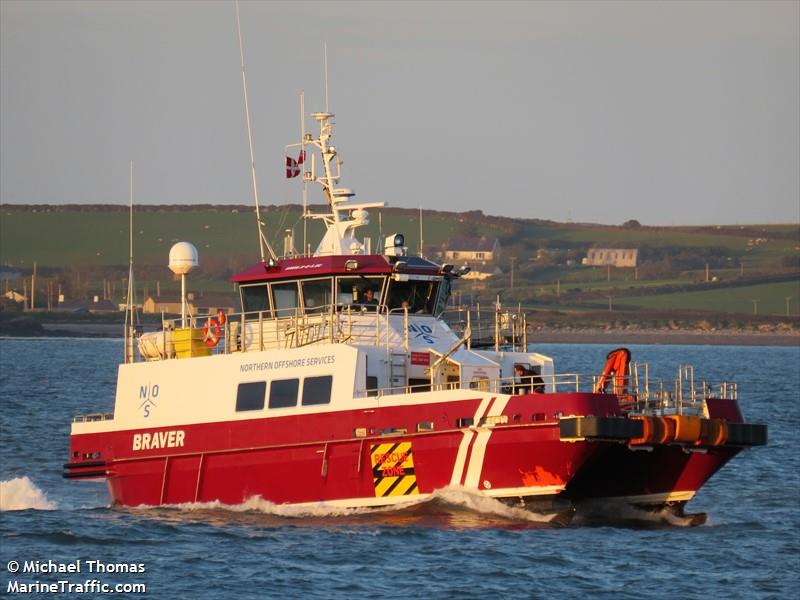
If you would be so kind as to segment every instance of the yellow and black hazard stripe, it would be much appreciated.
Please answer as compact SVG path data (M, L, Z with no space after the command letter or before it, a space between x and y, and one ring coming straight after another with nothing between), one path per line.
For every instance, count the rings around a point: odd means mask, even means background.
M415 495L419 494L414 466L411 442L401 442L397 443L387 443L371 446L370 454L375 492L376 497Z

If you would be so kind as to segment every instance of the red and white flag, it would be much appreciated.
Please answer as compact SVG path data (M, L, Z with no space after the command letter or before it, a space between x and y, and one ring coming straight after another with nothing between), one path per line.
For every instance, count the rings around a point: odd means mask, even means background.
M294 159L286 155L286 178L294 178L300 174L300 170L299 165L304 164L306 157L306 151L301 149L297 160Z
M298 176L300 172L300 169L296 160L292 158L287 156L286 159L286 178L292 178Z

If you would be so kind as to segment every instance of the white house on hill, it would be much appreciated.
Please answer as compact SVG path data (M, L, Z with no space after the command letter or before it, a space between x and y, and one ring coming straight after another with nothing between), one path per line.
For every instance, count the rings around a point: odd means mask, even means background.
M483 236L479 238L455 238L449 241L445 246L442 252L442 257L446 260L464 262L479 262L483 263L498 260L501 252L500 244L497 238L488 238Z
M625 249L593 248L587 252L587 257L583 259L582 264L586 266L603 266L626 267L638 267L638 249L633 249L629 248Z

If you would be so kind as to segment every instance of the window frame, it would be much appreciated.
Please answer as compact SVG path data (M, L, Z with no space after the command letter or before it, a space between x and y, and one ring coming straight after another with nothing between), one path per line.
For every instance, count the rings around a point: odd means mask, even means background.
M304 283L323 281L328 280L330 283L328 291L330 297L331 303L335 304L335 276L328 276L326 277L313 278L298 280L300 295L300 307L302 310L302 314L312 315L327 312L323 309L330 305L324 304L319 307L314 307L309 310L305 303Z
M273 313L276 319L286 318L290 318L300 314L300 310L302 306L301 288L299 280L295 279L288 280L269 282L269 289L270 299L273 309ZM296 291L296 296L297 302L294 308L294 312L290 314L279 314L279 311L292 310L287 308L283 308L279 309L273 291L274 286L279 286L293 283Z
M299 396L299 387L300 377L292 377L294 378L276 379L270 381L269 392L267 399L267 407L271 410L292 408L296 408L298 406ZM285 382L291 382L295 382L294 397L294 404L289 404L273 405L272 399L273 397L273 391L276 384L281 384Z
M414 298L418 298L417 290L417 286L427 285L428 286L434 285L436 288L435 293L425 294L424 298L424 302L421 308L417 308L417 305L409 306L409 314L422 315L428 315L432 316L436 314L440 292L442 288L443 278L430 276L424 277L414 278L414 276L403 276L395 274L390 279L390 287L387 287L386 296L386 307L389 312L402 309L402 300L398 306L392 306L389 304L390 298L390 293L393 291L391 286L404 285L409 285L414 286Z
M273 308L274 308L268 282L260 282L262 283L246 284L239 284L240 299L240 303L243 313L247 314L253 312L263 312L268 315L268 318L272 318L274 314ZM257 287L263 287L266 293L266 303L267 307L262 311L247 311L244 300L244 288L255 288Z
M384 305L384 297L387 287L387 276L383 274L354 275L336 275L334 283L334 301L336 305L340 307L349 306L361 306L362 302L357 302L351 299L350 303L344 303L339 301L339 287L340 281L349 279L362 281L366 284L375 283L371 280L381 279L380 288L375 295L377 301L376 306L380 307Z
M245 412L260 411L265 408L266 404L267 381L254 381L250 382L239 382L237 386L237 391L235 405L235 413ZM240 396L243 386L256 386L259 385L264 387L261 393L261 407L244 408L240 408Z
M302 394L300 394L300 406L322 406L331 404L333 393L333 375L329 374L324 375L317 375L303 378L303 385ZM326 401L322 402L306 402L306 391L309 380L322 380L324 379L329 380L327 390L328 392Z

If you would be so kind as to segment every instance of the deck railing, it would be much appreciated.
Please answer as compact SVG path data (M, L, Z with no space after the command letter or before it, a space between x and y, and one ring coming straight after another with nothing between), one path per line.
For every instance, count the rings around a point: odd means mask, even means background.
M112 420L114 419L114 413L112 412L110 413L95 413L75 416L72 418L72 422L92 422Z
M525 351L528 341L528 333L527 316L519 306L517 310L504 309L497 303L491 308L482 307L479 303L475 307L461 306L450 307L442 313L441 317L458 336L462 336L468 327L471 332L471 347L478 348L493 348L497 350L504 348L509 348L513 351Z
M385 346L387 351L395 350L409 352L409 312L404 308L390 310L377 306L339 304L315 308L313 313L300 309L274 317L272 311L256 311L229 315L220 327L220 340L214 347L203 349L206 354L219 354L297 348L316 343L344 343ZM739 387L733 382L709 382L696 379L692 365L681 365L674 381L651 380L647 363L633 363L628 376L623 378L610 377L606 390L618 396L624 409L634 413L659 414L701 414L704 408L704 400L709 397L737 400ZM524 385L507 377L492 380L482 378L471 381L445 382L413 386L405 385L368 389L359 396L383 396L452 389L469 389L500 393L523 393L522 388L534 389L531 381ZM498 311L468 311L464 309L456 323L469 324L474 341L476 333L492 331L495 347L505 330L511 332L512 347L524 343L518 351L526 351L525 322L524 317ZM598 384L599 375L566 374L538 375L547 393L593 392ZM161 336L163 350L154 360L176 358L175 344L168 341L168 336L181 329L182 319L163 320ZM195 330L201 329L213 316L189 316L188 325ZM402 319L402 323L390 321L390 317ZM453 318L447 320L453 326Z
M637 378L632 375L624 380L625 391L619 390L615 392L624 411L633 414L662 415L703 415L705 399L712 398L738 400L738 385L733 382L714 382L702 381L688 385L680 378L686 374L687 365L682 365L679 370L680 375L674 381L652 380L643 375ZM584 392L590 393L595 390L599 376L594 374L586 375L576 373L541 374L532 379L521 381L513 377L507 377L491 379L481 378L470 381L461 381L373 388L356 393L356 398L391 396L395 395L448 390L465 390L518 395L533 393L535 398L539 389L545 394ZM88 422L113 420L115 413L95 413L73 417L73 422ZM634 372L645 375L648 371L645 364L638 364Z
M225 323L219 325L220 333L218 342L201 350L206 354L217 354L297 348L316 343L350 343L391 347L393 336L395 345L402 345L404 350L408 351L408 317L431 316L417 314L411 315L406 308L389 309L377 306L338 304L315 308L313 312L300 310L284 311L276 316L271 310L245 312L226 315ZM191 328L199 338L199 332L206 326L212 327L211 320L217 318L213 315L189 316L184 329L182 318L162 319L161 336L151 339L158 347L151 350L149 360L165 360L180 356L174 340L174 332ZM402 327L390 322L390 317L403 319Z
M702 415L704 408L703 401L710 398L738 400L738 385L732 382L719 382L715 383L703 381L695 387L680 386L677 378L673 383L660 380L635 381L629 376L625 382L628 392L618 394L620 404L625 411L636 414L666 415L670 414L693 415ZM374 388L360 393L356 397L383 396L445 390L472 390L516 395L534 393L539 386L543 386L543 393L550 394L554 393L593 392L600 376L574 373L536 375L541 381L520 381L513 377L477 380Z

